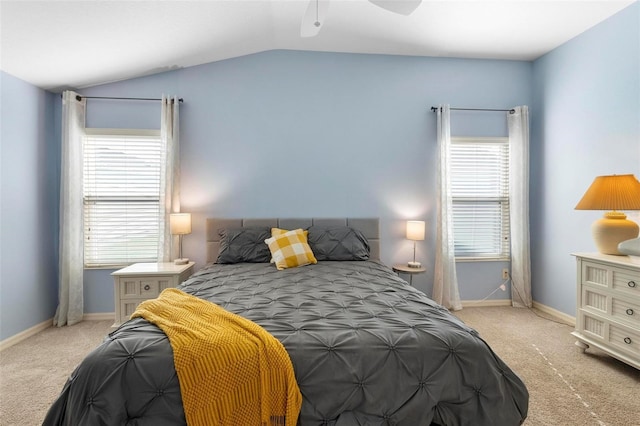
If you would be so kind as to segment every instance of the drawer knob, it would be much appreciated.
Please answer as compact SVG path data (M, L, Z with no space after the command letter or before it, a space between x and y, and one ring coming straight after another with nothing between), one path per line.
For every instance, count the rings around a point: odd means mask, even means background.
M634 310L630 308L626 309L627 316L628 315L632 315L634 314Z
M630 281L629 280L628 285L631 288L635 288L636 286L636 285L635 281Z
M148 284L144 286L144 290L148 291L149 289L150 291L150 287Z
M632 338L626 337L625 336L624 341L627 344L631 344L632 340L630 339Z

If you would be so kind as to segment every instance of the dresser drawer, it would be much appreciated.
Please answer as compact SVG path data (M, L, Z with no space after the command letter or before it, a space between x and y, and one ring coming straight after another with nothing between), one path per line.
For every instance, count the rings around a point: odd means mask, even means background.
M170 287L175 287L177 284L175 277L160 276L152 277L125 277L119 278L119 291L121 299L138 298L144 298L148 299L157 297L161 292L163 290Z
M640 301L636 300L632 301L614 296L612 299L612 315L615 320L625 322L632 326L632 327L640 331Z
M582 287L582 294L579 303L580 303L579 307L584 308L588 310L595 311L601 314L606 314L610 312L610 307L609 302L610 298L604 290L586 285Z
M592 338L602 340L604 343L607 339L608 333L608 322L604 320L596 315L591 315L590 313L583 310L580 310L578 314L580 317L578 322L583 325L582 326L579 331L588 336Z
M611 268L600 263L595 262L583 261L582 263L581 280L580 285L589 285L594 287L607 288L611 288L611 276L610 272Z
M640 360L640 331L636 330L617 324L611 324L609 331L609 343L613 346L625 352L639 360Z
M638 272L633 272L635 271L619 268L614 268L612 271L612 288L618 293L626 295L637 299L640 298L640 278Z

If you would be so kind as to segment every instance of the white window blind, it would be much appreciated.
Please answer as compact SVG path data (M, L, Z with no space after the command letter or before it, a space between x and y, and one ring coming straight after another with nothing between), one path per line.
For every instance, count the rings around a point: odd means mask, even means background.
M84 261L86 267L94 267L125 264L136 262L157 260L159 219L160 181L162 153L159 131L152 131L87 129L84 146L84 174L83 178L84 202Z
M508 259L510 250L509 227L509 151L508 138L452 138L451 163L451 175L455 254L457 258L480 259Z

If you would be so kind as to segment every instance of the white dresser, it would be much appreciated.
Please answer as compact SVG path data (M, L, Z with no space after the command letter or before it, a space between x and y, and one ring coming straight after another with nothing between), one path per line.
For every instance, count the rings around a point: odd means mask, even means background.
M137 263L116 271L111 274L114 278L115 312L115 327L128 320L131 315L142 301L155 298L166 288L175 287L188 278L193 272L194 262L180 265L169 262L165 263Z
M575 344L584 350L591 345L640 370L640 257L606 255L597 253L575 253L577 264L577 306L575 331L571 334L579 340Z

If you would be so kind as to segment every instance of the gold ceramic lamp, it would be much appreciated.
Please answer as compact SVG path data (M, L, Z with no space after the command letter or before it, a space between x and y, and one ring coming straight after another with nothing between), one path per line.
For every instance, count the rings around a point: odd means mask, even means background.
M627 219L625 214L620 210L640 210L640 183L633 174L620 175L597 176L575 208L579 210L607 210L603 218L599 219L592 224L592 234L597 248L601 253L615 255L622 255L618 249L618 245L623 241L638 237L639 231L638 224Z

